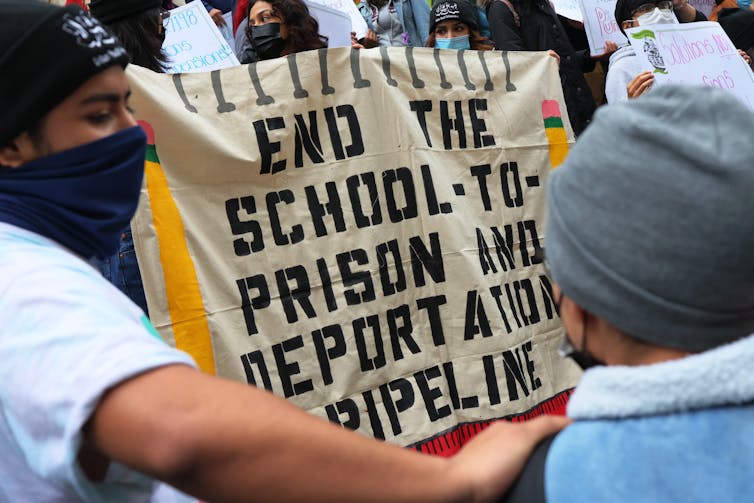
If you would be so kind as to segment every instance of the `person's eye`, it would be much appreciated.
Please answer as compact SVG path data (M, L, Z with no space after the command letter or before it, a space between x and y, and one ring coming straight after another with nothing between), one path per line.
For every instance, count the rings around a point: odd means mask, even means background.
M87 116L87 120L91 123L95 125L100 125L105 124L110 121L113 117L111 111L103 111Z

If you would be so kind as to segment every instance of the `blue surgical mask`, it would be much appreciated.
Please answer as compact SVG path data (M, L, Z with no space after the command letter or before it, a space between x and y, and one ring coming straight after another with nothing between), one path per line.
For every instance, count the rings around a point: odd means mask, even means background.
M470 49L469 34L457 37L445 38L435 38L435 48L440 49L454 49L459 50L466 49Z
M737 4L740 8L745 9L749 9L751 5L752 1L753 0L737 0Z
M136 210L143 178L146 147L146 136L141 127L135 126L102 139L30 162L17 168L0 168L0 220L42 235L59 243L86 259L96 256L101 258L109 256L117 251L121 231L128 225Z

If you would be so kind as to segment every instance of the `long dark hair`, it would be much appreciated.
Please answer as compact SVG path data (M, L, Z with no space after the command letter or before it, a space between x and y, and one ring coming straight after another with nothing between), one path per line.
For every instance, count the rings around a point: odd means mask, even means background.
M319 34L319 28L317 20L312 16L303 0L262 0L270 3L273 13L280 17L287 27L289 34L282 55L286 55L315 49L326 48L328 41L327 37ZM251 30L251 24L249 23L246 30L246 38L250 44L252 39ZM258 0L251 0L246 11L246 18L248 19L251 9Z
M116 35L128 53L133 64L144 67L156 72L164 72L169 65L169 58L162 48L163 38L160 34L160 8L157 7L109 24L108 28Z

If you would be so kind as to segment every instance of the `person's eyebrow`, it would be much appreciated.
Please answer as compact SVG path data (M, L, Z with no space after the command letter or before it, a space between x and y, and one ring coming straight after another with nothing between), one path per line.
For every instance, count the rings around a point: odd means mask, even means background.
M106 103L119 103L124 97L127 101L131 95L131 91L130 89L123 95L116 93L99 93L91 95L81 101L80 105L83 106L89 105L93 103L105 102Z

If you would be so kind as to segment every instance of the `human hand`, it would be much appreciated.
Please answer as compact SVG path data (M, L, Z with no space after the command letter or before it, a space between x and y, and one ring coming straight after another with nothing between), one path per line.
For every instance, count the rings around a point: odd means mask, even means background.
M613 53L618 50L617 43L611 40L605 40L605 50L602 54L590 57L593 59L601 59L609 56Z
M218 27L222 27L226 25L225 18L224 20L223 13L219 9L213 8L208 12L210 16Z
M556 59L559 68L560 62L560 56L553 50L548 50L547 53L552 57Z
M365 47L361 44L360 44L356 38L356 33L352 31L351 34L351 47L354 49L364 49Z
M516 479L536 445L545 438L556 433L566 427L571 422L568 418L561 416L541 416L532 420L521 423L511 423L504 421L497 421L479 434L458 453L450 459L454 469L471 481L474 494L474 501L482 502L495 501L507 491Z
M651 71L646 71L639 74L631 80L627 86L627 96L632 99L641 95L647 91L652 85L654 81L654 76Z

